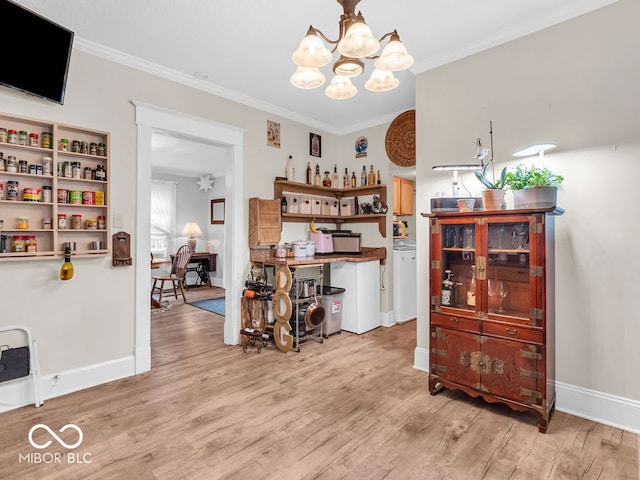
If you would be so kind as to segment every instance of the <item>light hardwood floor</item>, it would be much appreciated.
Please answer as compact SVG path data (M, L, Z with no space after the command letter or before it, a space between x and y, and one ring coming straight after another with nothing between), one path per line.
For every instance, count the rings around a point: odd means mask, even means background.
M259 354L253 348L244 354L240 346L223 346L223 318L179 301L152 315L153 369L147 373L50 400L37 410L32 405L0 415L0 478L5 479L367 479L589 479L612 480L638 479L638 436L556 411L545 434L539 434L535 417L447 390L433 397L428 392L426 374L412 368L416 333L415 322L375 330L360 336L344 332L321 343L302 343L300 352L282 353L270 345ZM37 452L61 455L61 463L19 462L20 456L37 451L28 442L29 429L41 422L57 432L69 422L78 425L85 435L80 447L67 451L54 440L51 446ZM190 301L220 294L221 290L200 288L187 292ZM41 429L33 437L39 443L54 439ZM58 434L70 444L78 438L72 430ZM69 452L92 463L69 463Z

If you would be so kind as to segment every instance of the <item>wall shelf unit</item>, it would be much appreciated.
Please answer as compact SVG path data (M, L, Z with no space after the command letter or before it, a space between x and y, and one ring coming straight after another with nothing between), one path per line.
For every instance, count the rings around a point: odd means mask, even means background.
M3 194L0 200L0 218L4 222L1 232L4 249L0 249L0 261L39 260L64 256L65 242L76 242L74 257L92 257L109 255L111 250L111 238L109 231L110 210L109 174L110 134L106 132L40 120L0 113L0 129L24 131L28 134L37 134L37 145L26 145L0 141L0 151L4 160L0 165L0 182L3 186ZM15 248L15 237L33 236L37 245L35 251L24 246L24 251ZM71 228L71 215L82 215L80 228ZM25 189L37 189L37 200L25 199ZM18 228L17 217L27 217L29 228ZM59 228L58 215L67 215L67 228ZM102 220L96 228L87 228L86 220ZM44 132L50 133L50 148L43 144ZM74 139L81 146L82 152L72 152ZM45 188L50 189L51 201L44 202ZM61 150L61 139L68 139L68 150ZM44 218L51 219L51 228L44 228ZM20 160L26 166L28 174L20 171ZM9 156L16 162L16 171L9 164ZM33 166L37 173L30 172ZM75 199L70 198L72 191Z

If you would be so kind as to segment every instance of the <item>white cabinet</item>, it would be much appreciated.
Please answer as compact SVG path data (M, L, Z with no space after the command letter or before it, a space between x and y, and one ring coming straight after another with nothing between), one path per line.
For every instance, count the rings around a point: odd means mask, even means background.
M366 332L380 326L380 265L379 260L367 262L341 262L331 263L331 286L344 288L342 311L342 330L358 334Z

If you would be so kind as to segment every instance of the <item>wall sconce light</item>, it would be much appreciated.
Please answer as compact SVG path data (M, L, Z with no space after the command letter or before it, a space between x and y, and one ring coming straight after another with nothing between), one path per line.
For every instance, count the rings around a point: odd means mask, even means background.
M195 252L196 244L196 236L202 236L203 234L197 222L188 222L182 232L182 236L187 236L189 237L188 241L188 245L192 253Z

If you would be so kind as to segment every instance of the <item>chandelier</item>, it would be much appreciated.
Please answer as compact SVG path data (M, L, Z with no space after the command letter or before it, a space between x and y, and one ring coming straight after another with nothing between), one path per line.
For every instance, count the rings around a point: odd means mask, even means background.
M356 95L357 89L350 79L360 75L366 70L363 59L375 60L375 68L365 85L368 90L377 92L393 90L400 82L392 73L409 68L415 62L402 43L396 30L385 34L378 41L373 35L360 11L356 16L355 7L361 0L336 0L342 6L344 11L339 20L339 35L337 41L330 40L320 30L310 26L306 35L293 55L293 61L298 66L297 70L291 77L291 84L302 89L311 89L319 87L325 83L325 75L318 69L330 63L336 50L340 55L333 65L332 69L335 76L325 90L326 95L334 99L347 99ZM380 43L388 37L389 41L379 56L375 55L380 48ZM323 41L333 46L332 51L326 47Z

